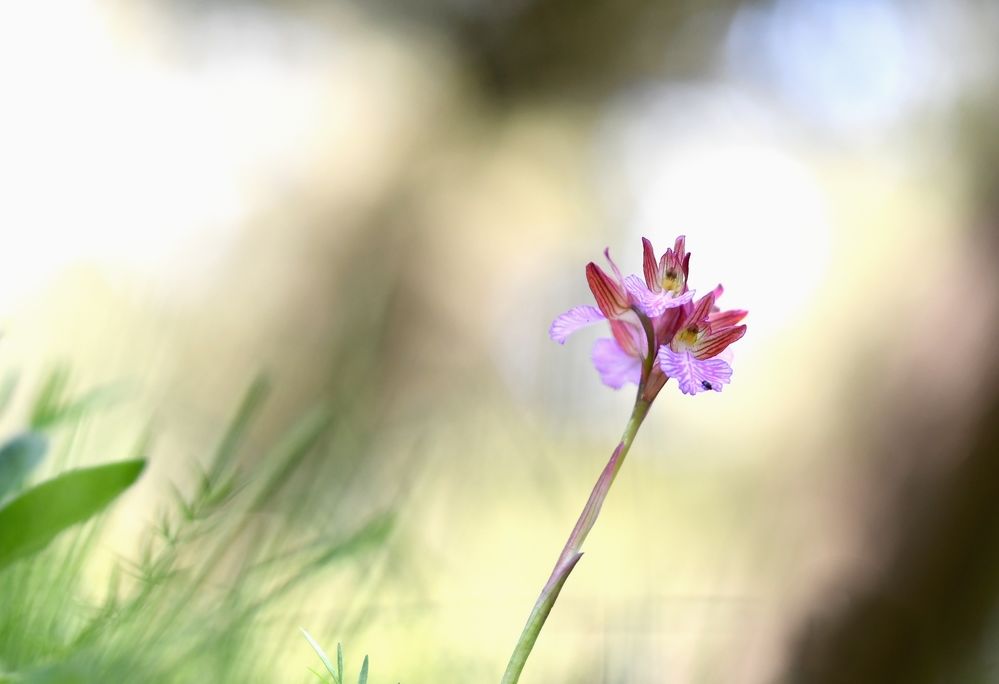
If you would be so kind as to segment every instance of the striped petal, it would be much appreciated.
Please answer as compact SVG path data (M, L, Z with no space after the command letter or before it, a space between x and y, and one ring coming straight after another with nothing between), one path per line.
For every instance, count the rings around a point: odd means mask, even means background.
M607 318L618 318L630 309L630 304L628 296L619 283L606 274L601 268L591 261L586 268L586 275L589 286L599 308Z
M658 360L661 369L669 377L676 378L682 392L691 395L708 390L721 391L723 385L729 383L733 371L727 362L717 358L705 359L698 359L688 352L675 352L668 346L664 345L660 349Z
M646 284L649 290L655 291L658 287L661 289L661 277L659 268L654 253L653 247L651 243L647 238L643 237L643 272Z
M571 335L580 329L601 321L605 320L603 313L594 306L578 306L558 316L550 326L549 335L551 339L563 345Z
M653 318L661 315L668 309L680 306L690 301L694 295L694 291L689 291L680 295L674 295L671 291L663 290L657 292L651 291L643 280L635 275L630 275L624 280L625 287L636 303L646 315Z
M741 325L736 327L724 329L709 334L700 339L692 346L691 351L697 359L708 359L716 356L734 342L743 337L746 331L746 325Z
M702 323L706 320L714 305L714 292L707 294L696 302L682 325L685 328L689 327L700 328Z
M711 313L708 317L708 324L711 329L715 330L719 330L735 326L749 313L744 310L727 310Z

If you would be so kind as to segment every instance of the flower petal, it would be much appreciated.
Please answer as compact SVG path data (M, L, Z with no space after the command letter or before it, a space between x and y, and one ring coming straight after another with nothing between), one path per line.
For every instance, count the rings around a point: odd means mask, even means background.
M706 320L714 305L714 293L710 292L696 302L681 327L685 328L690 327L700 328Z
M614 389L619 389L629 383L637 385L640 381L642 370L642 363L641 359L629 355L613 339L601 338L595 342L591 356L594 365L604 384Z
M582 328L606 319L603 313L594 306L578 306L558 316L553 322L549 330L549 337L560 344L564 344L570 335Z
M612 320L610 324L612 334L619 347L627 354L634 357L644 358L648 351L648 340L643 328L638 323L624 320Z
M655 257L653 247L651 243L647 238L643 237L643 271L646 284L649 290L654 291L658 288L661 288L659 268Z
M736 310L717 311L708 315L708 325L713 330L719 330L735 326L749 313L744 310Z
M610 265L613 272L614 273L618 283L623 284L623 277L621 271L613 260L610 255L609 247L604 249L604 254L606 259Z
M630 309L630 304L628 296L623 290L620 284L616 282L594 263L590 262L586 268L587 281L599 308L607 318L618 318Z
M746 325L739 326L725 329L707 335L694 344L691 350L698 359L707 359L716 356L734 342L741 338L746 333Z
M681 235L676 238L673 250L673 258L681 271L683 272L685 281L689 274L689 269L690 253L686 252L685 245L685 236Z
M624 283L627 290L641 310L648 316L653 318L661 315L668 309L680 306L690 301L694 295L694 291L689 291L676 296L672 292L665 290L656 293L648 289L644 281L636 275L626 277Z
M691 395L708 390L721 391L723 384L729 383L732 372L731 367L723 360L716 358L702 360L696 358L688 352L674 352L669 346L663 345L657 358L660 367L667 376L676 378L682 392Z
M685 235L679 235L675 240L673 251L675 257L679 262L686 258L685 241Z

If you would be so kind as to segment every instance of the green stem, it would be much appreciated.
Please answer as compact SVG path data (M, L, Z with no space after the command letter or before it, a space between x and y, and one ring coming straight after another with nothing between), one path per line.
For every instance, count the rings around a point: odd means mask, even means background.
M632 414L618 445L597 481L582 512L559 557L557 562L530 615L512 654L500 684L516 684L545 622L568 576L582 555L580 548L595 523L605 499L614 480L649 409L651 402L642 398L642 389L648 374L646 370Z

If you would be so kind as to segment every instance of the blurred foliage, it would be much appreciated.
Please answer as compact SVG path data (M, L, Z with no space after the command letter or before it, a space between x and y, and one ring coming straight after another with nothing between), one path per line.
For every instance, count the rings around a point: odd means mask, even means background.
M69 422L81 417L88 412L112 401L116 394L109 388L98 388L73 399L68 396L68 387L70 379L70 371L66 366L57 365L48 373L34 401L29 422L32 429L39 430L50 428L60 423Z
M10 439L0 447L0 504L8 497L21 489L30 474L41 462L48 448L47 440L43 434L32 432L28 432Z
M145 463L140 460L72 470L22 493L0 509L0 621L0 671L11 682L96 682L119 681L180 682L281 681L280 648L293 637L295 616L281 609L285 600L334 568L356 564L384 547L394 527L391 513L379 513L347 532L329 531L333 520L318 520L294 530L261 520L288 486L289 478L308 453L322 448L330 427L329 412L322 409L302 418L261 462L261 473L242 473L238 455L267 394L267 384L260 379L250 386L232 421L188 493L185 486L174 486L173 501L141 535L139 555L114 562L102 593L92 590L106 521L93 521L61 535L57 542L39 550L61 531L90 517L133 482ZM85 418L93 405L88 402L64 401L65 374L55 382L50 375L32 416L48 416L38 427ZM46 441L30 432L13 440L2 450L10 472L23 481ZM144 438L138 448L147 449L151 440Z

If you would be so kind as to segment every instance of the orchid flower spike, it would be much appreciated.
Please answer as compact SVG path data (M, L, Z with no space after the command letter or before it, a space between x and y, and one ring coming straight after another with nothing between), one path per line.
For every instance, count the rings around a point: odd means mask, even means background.
M606 496L655 398L672 377L685 395L721 389L732 377L732 367L718 355L746 333L746 326L739 324L746 315L745 310L720 311L714 304L723 291L720 285L694 303L694 291L686 286L690 271L690 257L682 234L658 261L650 241L643 238L644 258L644 279L634 275L623 278L608 249L604 251L614 276L610 276L593 262L586 265L586 280L597 306L576 306L555 319L547 334L561 345L577 330L602 321L609 322L612 336L599 339L593 347L593 363L605 385L618 389L627 384L639 385L635 403L621 439L595 484L520 635L499 684L517 684L527 660L567 578L581 558L583 543L596 522Z
M578 306L557 317L548 331L552 339L562 344L579 329L603 321L609 321L612 337L597 339L592 352L592 361L604 384L618 390L626 384L648 385L647 398L653 398L669 378L676 378L681 392L692 395L707 390L718 391L731 380L732 369L728 362L718 356L731 344L745 334L746 326L738 324L748 313L741 310L719 311L715 304L722 291L721 285L694 304L694 291L688 287L690 256L686 249L684 236L679 236L658 260L651 242L643 237L643 277L632 275L624 277L605 249L613 277L592 262L586 266L586 277L597 306ZM649 349L659 350L650 371L644 371ZM643 325L643 317L651 326Z
M604 383L617 390L629 383L638 385L641 378L643 363L649 347L647 337L633 308L635 304L632 296L620 271L610 256L609 247L604 253L615 277L609 275L592 261L586 267L586 278L597 305L575 307L556 318L549 331L549 337L563 345L571 334L584 327L606 320L610 323L612 338L598 339L593 347L592 360Z
M685 236L679 236L676 240L673 248L666 250L657 264L652 245L648 238L643 238L643 247L644 255L643 264L644 280L634 275L628 277L625 281L626 286L647 316L654 317L662 315L667 309L681 306L692 300L694 292L687 287L690 254L685 251Z
M717 356L746 333L746 325L737 325L746 315L747 311L735 310L721 312L714 306L716 297L721 294L722 289L720 285L715 290L699 300L688 314L670 341L660 347L658 358L659 366L666 376L676 378L683 393L692 395L702 391L721 391L722 385L730 382L732 370L729 364Z
M710 390L719 391L731 380L732 368L719 355L745 334L746 326L739 324L747 312L739 310L721 311L714 304L722 292L721 285L693 303L694 292L688 287L690 254L685 250L685 239L682 235L657 261L651 242L644 238L643 278L633 275L624 278L606 250L613 277L592 262L586 266L586 277L597 306L577 306L554 319L548 334L560 344L582 327L608 320L612 337L597 339L591 357L603 383L617 390L630 382L639 386L634 406L622 437L598 479L537 600L519 637L500 684L517 684L539 634L565 582L582 555L582 545L593 526L615 478L655 398L671 377L676 379L682 393L691 395Z

